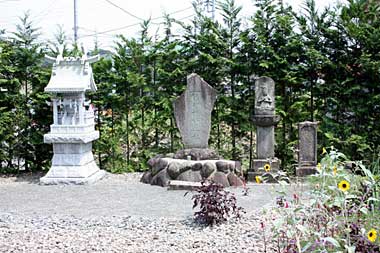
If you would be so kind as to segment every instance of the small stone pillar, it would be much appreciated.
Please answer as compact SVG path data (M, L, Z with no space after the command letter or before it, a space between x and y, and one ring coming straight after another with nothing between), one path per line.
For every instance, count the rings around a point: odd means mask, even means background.
M47 56L46 59L53 64L51 79L44 91L53 94L53 123L50 127L50 132L44 135L44 142L53 144L53 156L51 168L45 176L40 179L40 184L85 184L94 182L103 177L105 172L99 169L94 159L92 151L92 142L99 138L99 132L95 130L94 112L91 106L85 106L89 105L89 101L85 102L85 91L96 91L96 86L94 82L92 71L90 63L97 61L99 57L95 56L88 59L86 55L76 58L72 57L64 58L60 54L56 59Z
M275 171L279 170L280 164L280 160L276 158L274 153L275 141L274 129L280 120L281 119L279 115L275 115L275 83L270 77L259 77L255 83L255 113L252 119L253 123L256 125L256 147L257 157L253 161L253 170L248 172L248 180L253 181L257 175L261 175L265 172L263 168L265 164L270 164L271 168L271 171Z
M298 166L296 169L296 176L305 176L317 173L316 172L317 158L317 130L318 122L305 121L298 124L299 139L298 144Z

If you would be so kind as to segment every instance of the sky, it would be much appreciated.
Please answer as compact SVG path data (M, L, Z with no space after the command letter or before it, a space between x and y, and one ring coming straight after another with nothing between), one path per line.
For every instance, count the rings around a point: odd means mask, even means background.
M77 0L78 31L79 43L90 49L93 48L96 39L100 48L110 49L115 41L115 35L122 34L127 37L132 37L136 35L139 30L139 23L151 17L156 25L152 26L151 34L157 31L161 31L163 27L159 23L163 21L162 16L163 13L173 13L171 16L188 23L194 13L191 7L192 0ZM40 40L52 40L59 26L62 26L68 38L70 45L73 41L74 13L74 0L0 0L0 30L4 29L8 32L14 32L20 16L23 16L25 12L29 12L32 20L35 26L40 28ZM255 9L252 0L235 0L236 4L242 6L241 16L244 22L245 18L251 16ZM321 10L328 6L334 6L338 0L316 0L317 9ZM284 2L290 4L297 11L301 11L301 7L304 0L284 0Z

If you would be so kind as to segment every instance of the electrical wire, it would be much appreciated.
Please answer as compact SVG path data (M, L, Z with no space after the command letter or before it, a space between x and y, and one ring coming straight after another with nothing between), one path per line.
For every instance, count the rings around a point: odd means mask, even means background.
M82 36L78 36L78 38L90 37L95 36L101 34L105 34L107 33L116 31L124 29L138 25L142 24L140 23L136 23L134 24L128 25L121 27L108 30L104 31L91 34L84 35Z
M119 9L130 16L142 21L143 21L145 20L131 13L118 5L117 5L109 0L103 0L105 1L117 8Z
M4 1L0 1L0 3L14 2L22 1L20 0L2 0Z
M81 29L94 32L96 33L90 34L88 34L77 37L79 38L90 37L98 35L106 34L107 33L121 30L135 26L142 24L140 23L135 23L133 24L124 26L108 30L100 32L97 32L96 31L81 27L79 28ZM172 12L166 15L171 15L185 11L194 8L192 6L176 11ZM180 21L191 17L195 15L196 14L193 14L179 19L176 19ZM162 16L158 17L150 19L151 20L156 20L160 19L165 18L165 16ZM157 23L152 23L158 25L160 25ZM112 36L114 35L109 35ZM104 0L106 1L108 0Z

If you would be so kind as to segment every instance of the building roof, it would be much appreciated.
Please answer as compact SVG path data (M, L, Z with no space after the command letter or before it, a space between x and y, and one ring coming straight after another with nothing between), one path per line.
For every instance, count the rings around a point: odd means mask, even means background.
M73 93L89 91L96 91L97 89L96 85L94 81L92 69L90 64L99 60L99 55L87 58L87 56L79 57L76 58L72 57L63 57L60 55L56 58L45 56L47 61L53 64L52 72L50 80L48 84L45 88L45 92L56 93Z

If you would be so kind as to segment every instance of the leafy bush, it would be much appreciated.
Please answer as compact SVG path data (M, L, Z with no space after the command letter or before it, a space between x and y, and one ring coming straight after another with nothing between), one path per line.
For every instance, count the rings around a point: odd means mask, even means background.
M279 252L380 252L377 235L380 228L380 222L378 218L380 214L378 192L380 181L367 169L358 161L356 165L360 173L354 174L344 168L345 155L332 148L329 153L325 152L320 164L318 164L318 174L310 177L311 185L305 197L294 194L290 200L286 194L282 194L277 201L278 206L270 210L270 216L266 221L272 229L273 241Z
M194 212L194 216L195 220L201 224L209 225L213 225L221 223L227 221L231 217L239 219L244 211L242 207L238 207L236 203L236 199L234 195L229 192L224 190L223 186L208 180L206 180L201 182L201 187L197 188L196 191L197 193L193 195L192 199L194 203L193 208L199 207L199 211Z

